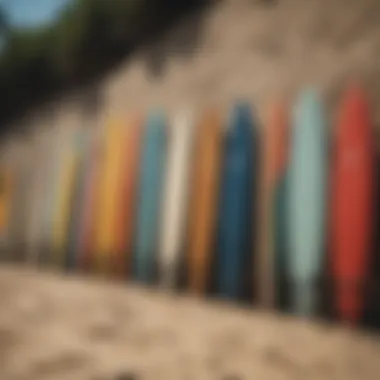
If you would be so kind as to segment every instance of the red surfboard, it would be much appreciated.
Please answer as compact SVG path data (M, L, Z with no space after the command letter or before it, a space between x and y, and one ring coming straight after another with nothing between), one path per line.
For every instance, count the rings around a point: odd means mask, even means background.
M351 86L345 94L340 109L335 139L335 145L332 172L331 235L331 270L334 283L335 306L339 319L354 324L360 320L363 311L364 283L369 272L369 265L373 228L374 204L374 144L369 105L365 95L359 87Z

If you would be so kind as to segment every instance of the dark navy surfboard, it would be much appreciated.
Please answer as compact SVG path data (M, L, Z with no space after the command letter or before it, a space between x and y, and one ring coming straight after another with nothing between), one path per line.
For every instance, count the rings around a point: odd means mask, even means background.
M253 186L254 164L253 160L254 136L253 121L249 105L242 102L234 107L226 138L223 165L223 174L220 204L218 240L218 289L220 294L225 297L239 298L243 295L246 272L246 268L251 265L247 262L251 255L251 227L254 195Z

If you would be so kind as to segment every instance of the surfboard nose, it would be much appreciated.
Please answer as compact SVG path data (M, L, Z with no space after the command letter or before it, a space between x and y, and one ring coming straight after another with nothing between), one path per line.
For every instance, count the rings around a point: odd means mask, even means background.
M367 131L371 124L370 115L370 108L366 93L363 88L356 84L351 84L347 89L343 95L339 110L339 120L338 129L339 133L344 134L348 140L349 139L354 140L361 137L363 129ZM367 133L367 138L372 136Z
M300 91L295 103L296 115L300 118L304 118L308 115L319 115L321 112L322 105L321 101L321 97L319 93L316 89L312 87L308 87ZM302 126L305 127L309 126L312 123L302 123Z
M239 139L239 136L247 133L252 130L253 126L253 117L251 108L250 104L246 101L237 101L233 107L230 122L230 129L235 137Z
M149 132L148 134L149 138L153 139L153 140L157 138L163 134L165 129L165 115L162 109L155 109L148 117L146 123L146 128Z
M303 102L304 104L308 104L313 103L319 100L319 95L320 97L319 91L314 87L310 85L306 87L302 89L301 89L298 95L298 100L299 102Z
M340 286L340 296L338 300L338 307L342 320L350 324L355 324L359 321L363 304L362 303L362 298L358 286L354 286L350 287Z

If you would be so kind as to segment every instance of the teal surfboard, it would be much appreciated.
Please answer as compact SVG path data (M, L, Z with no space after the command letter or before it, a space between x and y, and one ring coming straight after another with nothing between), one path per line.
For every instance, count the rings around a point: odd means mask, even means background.
M155 269L156 265L155 261L157 250L159 216L161 211L162 189L164 176L166 149L166 123L164 114L159 111L155 111L149 115L145 128L145 134L143 144L143 151L140 165L139 188L139 196L137 212L135 250L134 251L134 267L135 277L139 280L146 283L151 282L154 276Z
M289 214L288 233L289 231L288 273L291 284L291 300L292 308L297 314L308 315L314 314L317 300L317 281L320 274L322 265L325 234L325 217L327 174L327 154L326 123L320 98L317 92L311 88L302 92L294 107L293 124L293 129L290 152L289 181L288 196Z

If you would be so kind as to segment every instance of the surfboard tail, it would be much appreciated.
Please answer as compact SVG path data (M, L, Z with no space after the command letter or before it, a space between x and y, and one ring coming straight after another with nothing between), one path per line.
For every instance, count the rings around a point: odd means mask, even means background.
M339 319L350 324L357 324L360 319L363 306L363 299L360 293L359 286L345 287L347 286L338 286L337 291L337 311Z
M161 288L169 291L170 290L174 290L175 286L175 280L172 274L168 273L167 273L161 277Z
M135 277L138 281L145 282L146 280L147 271L146 258L145 259L144 254L145 252L141 249L137 248L135 251L135 255L133 263L133 272Z
M140 262L137 267L136 272L136 274L137 280L143 283L148 283L151 281L152 277L152 272L153 272L150 267L149 263L145 262Z
M308 317L314 314L315 308L315 299L316 301L314 285L310 282L300 282L295 284L294 288L293 297L293 308L296 314L302 316L306 316Z
M192 293L197 294L202 294L206 292L207 284L207 273L206 269L202 266L197 267L195 265L190 272L189 284L189 288Z
M220 273L219 284L219 289L220 295L224 298L228 299L232 299L239 298L240 294L240 289L238 277L240 275L237 273L233 273L235 272L229 269L231 268L226 268Z
M160 280L161 287L165 289L174 289L176 285L176 271L175 264L173 263L168 263L166 264L165 264L161 267Z
M132 270L133 274L138 281L145 283L152 281L153 276L154 278L156 255L155 248L150 245L152 244L146 244L148 239L147 235L138 233L137 243L134 252L132 259ZM149 239L153 239L150 236Z

